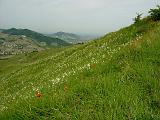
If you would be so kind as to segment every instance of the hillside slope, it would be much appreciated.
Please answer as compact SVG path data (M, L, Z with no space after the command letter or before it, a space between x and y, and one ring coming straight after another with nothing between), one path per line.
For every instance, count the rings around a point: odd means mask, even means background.
M11 56L20 54L24 53L22 54L27 53L36 52L44 50L45 49L34 42L30 39L26 37L11 35L0 33L0 59L6 58Z
M53 38L46 36L44 36L44 35L33 31L28 29L22 29L10 28L12 29L3 30L2 33L13 35L23 35L31 38L42 45L45 46L45 45L50 46L57 46L55 47L60 46L65 46L70 45L70 44L58 38Z
M0 77L1 81L0 86L0 119L57 119L65 120L68 119L73 119L92 120L96 119L119 120L137 119L144 120L156 120L160 119L160 60L160 22L145 22L142 24L136 24L106 35L106 36L83 45L76 45L56 54L36 61L18 69L9 72L4 74L2 70ZM35 91L40 91L42 97L35 97Z

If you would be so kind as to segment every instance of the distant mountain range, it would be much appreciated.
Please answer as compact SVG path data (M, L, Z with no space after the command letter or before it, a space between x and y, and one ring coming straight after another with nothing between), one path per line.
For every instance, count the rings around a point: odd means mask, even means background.
M93 35L79 35L71 33L61 32L56 32L58 33L49 34L45 34L45 35L50 37L57 38L61 39L69 43L73 43L74 44L79 43L92 39L97 38L97 36Z
M14 55L26 53L36 52L46 49L40 46L36 43L30 38L22 36L3 34L5 33L0 33L0 59L7 58Z
M56 32L58 33L49 34L48 36L55 38L58 38L70 43L75 43L80 42L80 36L77 35L72 33L60 32Z
M36 42L42 46L48 46L53 47L66 46L71 44L69 43L65 42L67 41L60 40L62 39L52 37L46 36L37 32L27 29L22 29L10 28L12 29L3 30L2 28L1 32L6 34L15 35L23 35L24 37L28 37L32 39Z
M73 44L81 43L88 40L95 38L95 36L88 36L73 34L74 33L59 32L52 34L44 34L46 35L27 29L20 29L12 28L10 29L0 29L0 58L3 57L19 54L25 53L36 52L43 50L50 47L60 47L67 46Z
M20 29L13 28L9 29L0 29L0 59L8 58L9 57L14 55L26 53L37 52L45 49L51 47L61 47L71 45L71 44L65 41L58 38L50 37L44 35L34 31L27 29Z

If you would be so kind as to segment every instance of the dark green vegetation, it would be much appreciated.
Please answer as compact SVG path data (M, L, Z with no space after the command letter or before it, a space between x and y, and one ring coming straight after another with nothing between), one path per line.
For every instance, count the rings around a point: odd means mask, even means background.
M98 119L103 120L130 120L134 119L139 120L160 120L160 41L160 22L154 22L144 18L143 22L138 23L109 34L101 38L82 45L74 45L74 46L61 51L60 49L52 53L51 50L42 52L37 54L33 53L28 56L18 56L11 59L0 61L1 70L0 79L1 80L0 87L0 119L5 120L11 119L12 120L44 119L69 120L71 119L76 120L94 120ZM37 98L34 93L38 90L41 92L42 96ZM21 66L15 66L19 59L23 61ZM33 56L38 55L38 60Z
M44 50L44 48L40 46L41 45L35 43L32 39L25 37L21 36L11 35L0 33L0 59L8 58L9 57L19 54L25 54L33 52L36 52Z
M40 43L41 46L56 46L54 47L65 46L70 45L70 44L58 38L54 38L46 36L42 34L32 31L28 29L22 29L10 28L12 29L3 30L2 33L13 35L21 35L32 38L35 42Z
M136 24L140 22L142 18L142 15L144 14L141 14L137 13L137 15L134 19L134 23Z
M157 8L153 9L149 9L151 10L149 11L151 19L154 19L152 20L156 21L160 20L160 5L157 5Z

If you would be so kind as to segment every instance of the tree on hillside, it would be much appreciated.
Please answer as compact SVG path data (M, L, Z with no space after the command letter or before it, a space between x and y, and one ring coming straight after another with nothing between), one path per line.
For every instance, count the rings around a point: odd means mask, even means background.
M141 20L143 14L135 13L138 15L133 19L134 21L134 23L139 23Z
M149 13L151 17L152 20L156 21L160 20L160 5L157 5L157 8L153 9L150 9Z

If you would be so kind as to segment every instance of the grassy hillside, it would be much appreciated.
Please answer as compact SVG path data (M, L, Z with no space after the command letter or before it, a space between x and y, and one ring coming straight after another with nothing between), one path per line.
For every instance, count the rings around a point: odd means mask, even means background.
M46 36L45 36L42 34L32 31L28 29L20 29L13 28L6 30L2 31L3 33L13 35L23 35L31 38L37 42L44 45L51 46L56 46L54 47L61 46L65 46L70 45L70 44L58 38L54 38Z
M47 57L55 55L60 52L64 50L70 48L68 47L65 47L61 48L55 48L47 49L43 51L39 52L34 52L26 54L23 54L17 55L7 59L8 58L4 59L0 59L0 66L1 64L0 71L0 76L4 76L3 75L11 72L22 68L26 66L34 63L38 61L38 60L45 59Z
M11 119L16 120L39 119L74 120L92 120L96 119L105 120L126 120L130 119L145 120L156 120L160 119L160 40L160 22L148 22L146 21L139 24L135 24L112 33L106 35L106 36L83 45L76 45L55 54L51 54L20 67L18 68L14 67L9 71L5 73L6 69L1 71L0 80L1 80L0 87L0 119L5 120ZM42 97L36 97L35 95L36 91L40 91ZM5 64L6 62L0 60L0 64Z

